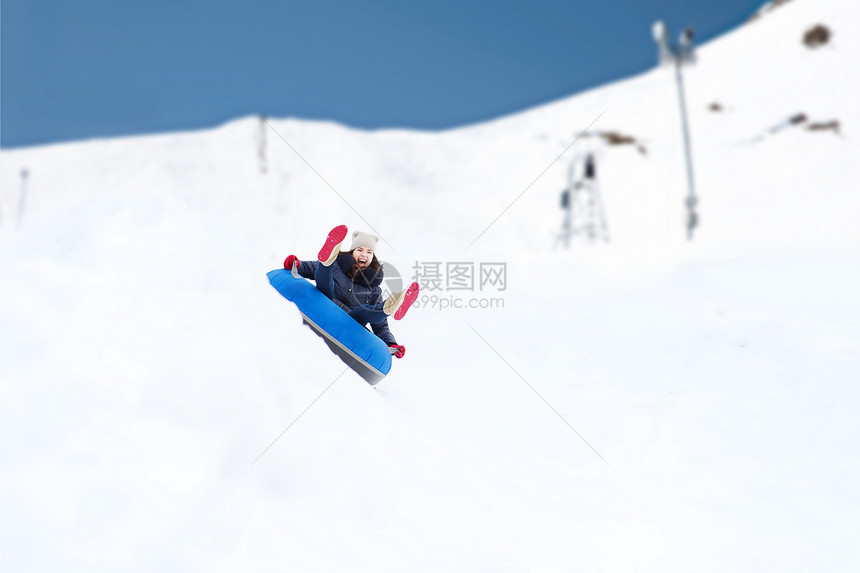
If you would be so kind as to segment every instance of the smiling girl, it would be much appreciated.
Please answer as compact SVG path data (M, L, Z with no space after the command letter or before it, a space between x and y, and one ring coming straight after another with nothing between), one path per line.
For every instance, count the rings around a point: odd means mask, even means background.
M389 328L387 318L393 314L395 320L401 320L418 295L419 287L414 281L405 291L393 294L383 302L381 284L384 276L382 264L377 259L375 253L378 237L364 232L353 232L352 245L348 252L339 251L348 233L346 226L341 225L331 230L325 243L319 253L317 261L300 261L293 255L289 255L284 262L284 267L291 270L294 265L301 276L315 281L319 290L362 325L370 324L372 331L390 347L393 355L401 359L405 353L405 347L398 344Z

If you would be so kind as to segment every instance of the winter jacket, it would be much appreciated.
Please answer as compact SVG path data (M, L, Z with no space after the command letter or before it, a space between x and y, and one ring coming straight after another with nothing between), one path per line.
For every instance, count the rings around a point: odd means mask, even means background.
M361 305L375 305L383 302L381 285L383 278L383 270L378 271L368 268L357 275L353 281L347 274L356 260L348 253L340 253L333 265L334 290L335 297L332 301L347 312ZM397 344L396 340L390 330L387 320L370 325L374 333L388 345ZM313 280L317 269L321 263L317 261L300 261L298 271L301 276Z

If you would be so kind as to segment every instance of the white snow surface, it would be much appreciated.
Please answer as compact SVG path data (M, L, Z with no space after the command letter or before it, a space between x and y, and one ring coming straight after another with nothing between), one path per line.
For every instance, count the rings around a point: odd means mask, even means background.
M4 571L528 571L679 572L860 570L855 540L860 508L860 249L860 79L851 62L860 55L860 7L851 0L794 0L699 49L697 64L684 69L702 224L689 242L683 224L686 187L677 97L672 68L663 68L493 122L437 133L394 130L367 132L325 122L247 118L207 131L92 141L4 151L0 156L0 568ZM507 290L465 292L472 298L500 297L504 308L440 310L424 299L391 329L408 351L375 390L349 370L301 323L297 310L270 287L264 275L291 253L312 260L330 227L341 223L380 234L379 256L408 278L416 262L504 262ZM554 244L563 216L557 202L572 159L593 151L612 241L600 246L577 239L567 251ZM832 30L830 43L812 50L801 43L804 32L819 23ZM638 145L607 146L600 132L634 136ZM836 120L839 132L806 128ZM808 121L793 126L786 120L802 112ZM588 134L561 152L596 119ZM445 298L464 293L424 291Z

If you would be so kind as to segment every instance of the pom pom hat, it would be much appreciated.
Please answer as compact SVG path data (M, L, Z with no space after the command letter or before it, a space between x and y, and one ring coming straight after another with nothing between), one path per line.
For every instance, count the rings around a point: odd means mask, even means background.
M379 239L377 236L368 233L357 231L352 234L352 245L350 250L353 250L359 247L367 248L375 253L377 244Z

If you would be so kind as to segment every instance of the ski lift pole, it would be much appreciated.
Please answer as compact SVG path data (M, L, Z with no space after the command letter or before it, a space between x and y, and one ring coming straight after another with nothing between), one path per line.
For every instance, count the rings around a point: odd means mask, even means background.
M689 131L682 71L681 69L684 64L694 61L693 48L693 28L689 27L682 32L678 45L669 45L668 31L662 20L654 23L652 30L653 37L659 48L659 59L661 64L671 63L675 69L675 78L678 92L685 157L688 193L685 202L687 213L686 227L688 240L692 240L694 230L697 226L699 219L697 211L698 199L695 191L691 145L691 139Z
M698 199L695 190L691 145L688 123L683 79L681 70L682 64L682 57L676 54L675 61L675 75L678 92L682 127L685 156L686 169L688 193L685 203L687 210L687 236L688 240L692 240L694 231L698 222L698 216L696 210L698 203Z
M26 206L28 187L29 170L25 168L21 170L21 188L19 198L17 218L17 224L20 229L21 226Z

